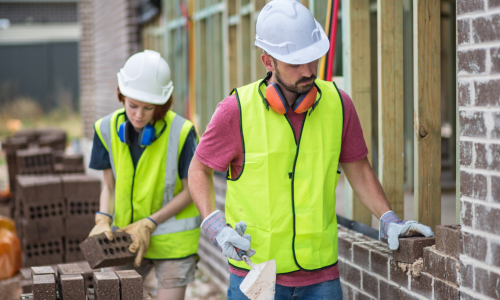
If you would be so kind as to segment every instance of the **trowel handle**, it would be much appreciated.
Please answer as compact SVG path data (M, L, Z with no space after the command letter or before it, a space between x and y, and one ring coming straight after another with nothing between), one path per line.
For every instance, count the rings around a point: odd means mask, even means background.
M254 267L254 265L251 260L249 256L247 255L245 251L240 249L236 247L235 248L239 257L252 268Z
M236 247L235 248L239 257L243 259L244 259L244 256L248 257L248 256L245 251L240 249Z

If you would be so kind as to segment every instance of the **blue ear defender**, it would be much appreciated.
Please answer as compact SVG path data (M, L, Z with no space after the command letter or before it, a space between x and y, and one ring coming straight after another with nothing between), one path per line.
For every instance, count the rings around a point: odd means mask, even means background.
M142 128L139 134L138 144L142 147L150 146L151 144L159 138L166 128L166 121L160 133L156 136L156 130L154 126L149 124ZM121 142L131 146L133 141L132 138L132 131L135 130L131 122L127 120L126 122L121 123L118 129L118 135Z

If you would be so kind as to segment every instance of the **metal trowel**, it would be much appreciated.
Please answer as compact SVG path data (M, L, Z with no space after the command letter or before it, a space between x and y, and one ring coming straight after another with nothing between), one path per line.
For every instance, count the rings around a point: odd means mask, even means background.
M251 270L240 285L240 290L251 300L269 300L274 299L276 279L276 263L274 259L269 261L254 265L248 255L242 250L238 249L238 255L250 266Z

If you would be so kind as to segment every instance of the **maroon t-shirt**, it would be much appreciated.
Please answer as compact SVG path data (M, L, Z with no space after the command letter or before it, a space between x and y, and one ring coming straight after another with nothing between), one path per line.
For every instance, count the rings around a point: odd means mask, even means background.
M243 148L240 131L239 112L236 96L231 95L219 103L213 116L196 150L196 155L199 161L211 168L221 172L226 172L230 164L232 178L236 178L242 168L243 156ZM357 161L365 157L368 153L360 122L351 98L340 89L344 110L344 121L341 150L339 163L348 163ZM305 271L298 271L291 273L277 276L277 284L292 287L306 286L338 278L339 274L337 265L322 270L309 272ZM300 137L301 126L304 114L296 114L290 109L287 114L296 134L296 138ZM230 267L230 272L239 276L246 276L246 272ZM320 105L317 109L321 109Z

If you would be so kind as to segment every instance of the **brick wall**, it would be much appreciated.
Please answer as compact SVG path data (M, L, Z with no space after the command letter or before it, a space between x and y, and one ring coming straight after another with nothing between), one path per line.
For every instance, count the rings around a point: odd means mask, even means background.
M500 97L500 0L457 0L457 70L460 138L460 175L461 217L463 240L463 247L460 259L463 264L461 294L463 299L500 299L500 288L498 284L500 278Z
M84 127L84 135L90 138L94 135L93 125L96 120L108 114L121 106L116 97L117 78L116 74L130 56L140 50L137 20L137 0L110 0L106 1L90 0L82 0L79 6L85 9L79 12L82 25L82 42L79 60L87 62L86 66L81 68L81 91L82 95L81 108Z
M5 18L10 20L11 24L36 23L77 23L77 5L76 1L73 3L0 3L0 18Z

